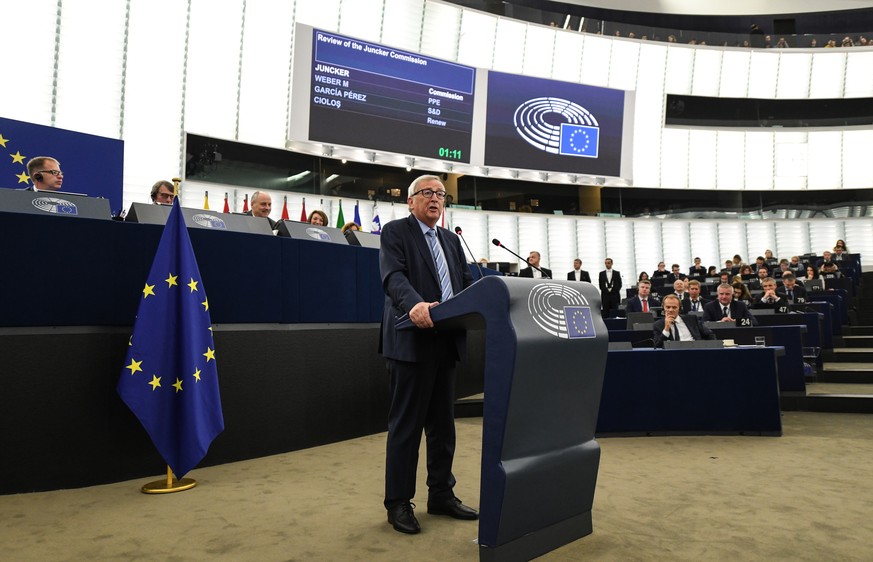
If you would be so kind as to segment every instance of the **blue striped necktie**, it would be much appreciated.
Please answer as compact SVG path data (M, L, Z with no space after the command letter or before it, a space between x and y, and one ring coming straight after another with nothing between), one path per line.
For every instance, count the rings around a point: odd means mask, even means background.
M449 277L448 267L434 229L427 230L427 236L430 247L435 263L441 287L443 302L449 299L453 296L451 281Z

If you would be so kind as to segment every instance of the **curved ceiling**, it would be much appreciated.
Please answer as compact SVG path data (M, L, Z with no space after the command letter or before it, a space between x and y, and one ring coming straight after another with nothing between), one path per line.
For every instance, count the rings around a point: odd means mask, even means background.
M768 15L812 13L873 8L873 1L865 0L830 0L825 3L818 0L640 0L558 0L564 3L588 7L615 10L682 15L731 16Z

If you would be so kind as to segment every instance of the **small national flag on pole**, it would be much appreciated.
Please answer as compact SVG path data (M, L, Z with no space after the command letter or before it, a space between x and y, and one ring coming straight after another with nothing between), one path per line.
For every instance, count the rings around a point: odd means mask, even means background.
M243 213L247 213L249 211L248 198L248 194L245 194L244 198Z
M373 211L374 216L372 220L370 231L372 234L381 235L381 224L379 215L376 208L375 203Z
M174 202L143 291L125 362L117 387L118 394L141 422L161 455L179 479L201 461L215 437L224 429L208 300L177 197Z
M359 210L358 202L356 200L354 211L354 223L360 227L362 226L362 222L360 217Z
M205 191L204 194L204 210L209 210L208 195L208 191Z
M305 202L305 198L304 196L303 201L300 222L308 222L308 219L306 211Z
M342 207L342 202L340 199L339 204L339 209L337 221L337 228L342 228L345 224L345 222Z
M226 213L230 213L228 197L228 193L226 191L224 198L224 205L223 212Z
M283 196L283 208L281 216L282 221L283 220L289 220L289 215L287 205L287 196Z

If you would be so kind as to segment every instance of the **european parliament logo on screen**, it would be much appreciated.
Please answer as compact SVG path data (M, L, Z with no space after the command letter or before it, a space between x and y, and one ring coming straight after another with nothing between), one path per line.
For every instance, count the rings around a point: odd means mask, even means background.
M514 125L521 138L539 150L558 155L597 158L599 150L599 126L595 117L585 108L569 100L552 97L542 97L528 100L519 105L514 114Z

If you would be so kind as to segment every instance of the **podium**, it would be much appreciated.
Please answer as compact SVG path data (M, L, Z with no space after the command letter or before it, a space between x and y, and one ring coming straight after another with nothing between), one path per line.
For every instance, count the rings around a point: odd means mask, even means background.
M480 559L484 561L528 560L592 533L592 509L601 448L594 438L608 349L608 335L600 313L600 294L592 284L567 281L487 276L449 300L431 309L431 316L438 329L485 328L485 368L479 535ZM396 328L408 329L414 326L407 319Z

